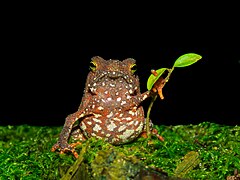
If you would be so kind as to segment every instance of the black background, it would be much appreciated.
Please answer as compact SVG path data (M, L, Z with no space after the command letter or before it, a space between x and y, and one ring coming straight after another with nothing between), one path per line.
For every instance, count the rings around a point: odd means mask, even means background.
M67 115L77 110L82 97L90 60L94 56L100 56L106 59L117 59L122 60L130 57L136 59L142 92L147 91L146 84L151 69L156 69L164 67L171 67L176 59L180 56L187 53L197 53L203 57L200 61L188 67L175 69L163 91L165 100L156 99L151 114L151 118L155 124L173 125L182 124L197 124L204 121L230 125L236 125L240 123L239 97L240 57L239 53L240 49L238 40L239 34L231 36L231 32L221 32L210 29L209 25L203 23L197 19L193 22L182 19L180 24L172 24L174 31L161 31L163 27L157 17L157 21L141 18L138 24L136 17L129 18L122 24L122 19L111 19L103 24L104 17L92 16L85 14L85 18L71 14L71 10L55 12L48 13L43 9L37 11L33 8L28 11L19 11L13 14L9 13L3 17L8 17L2 29L2 33L1 74L1 96L0 125L17 124L46 125L53 125L62 126ZM149 101L147 99L143 104L146 111ZM229 30L236 29L228 25ZM185 34L179 33L182 28ZM226 39L234 40L226 43ZM201 24L202 29L197 31Z
M2 88L3 92L1 116L0 124L18 124L45 125L63 125L65 117L69 114L75 112L80 104L91 57L98 55L106 59L117 59L122 60L129 57L136 59L138 68L137 72L140 78L141 88L142 92L146 91L146 83L151 69L157 69L163 67L171 67L176 59L183 54L192 52L201 55L202 59L196 63L188 67L180 68L176 68L170 78L163 91L165 98L164 100L157 99L152 110L151 118L155 124L173 125L182 124L197 124L204 121L208 121L221 124L234 125L239 124L239 94L240 90L239 85L239 76L240 60L238 49L231 47L167 47L153 46L150 48L145 45L141 46L127 45L121 47L119 46L83 46L76 44L67 45L64 43L55 43L51 44L47 39L43 43L41 39L34 39L22 47L18 44L19 49L14 46L14 51L9 53L3 68L4 76L3 84ZM148 108L149 100L143 103L145 110ZM40 40L40 45L35 42Z

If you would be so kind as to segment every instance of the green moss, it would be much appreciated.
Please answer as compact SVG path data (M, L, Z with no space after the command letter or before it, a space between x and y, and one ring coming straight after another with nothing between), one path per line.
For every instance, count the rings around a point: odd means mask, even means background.
M118 146L114 146L95 139L90 139L86 153L84 155L84 170L86 170L91 174L92 169L94 169L98 163L97 157L101 159L104 155L97 155L97 153L114 148L114 152L121 152L121 155L109 152L109 163L113 162L117 159L111 159L111 155L116 158L118 158L124 155L125 159L130 159L134 161L138 164L139 162L146 167L165 172L170 176L175 176L176 169L184 161L183 157L191 151L196 152L199 154L197 164L192 163L190 157L188 162L192 167L181 175L185 178L196 179L226 179L227 176L233 175L234 169L240 170L240 126L225 126L208 122L204 122L197 125L159 126L155 126L165 139L164 143L153 136L151 140L140 138L133 142L128 144ZM0 126L0 179L59 179L67 170L76 160L70 153L61 155L58 153L49 151L52 146L57 140L62 127L40 127L34 126L23 125L19 126ZM76 147L79 154L81 150L86 144L84 141L83 145ZM122 163L126 164L130 167L128 163L122 160L117 160ZM136 169L131 167L134 173L136 173ZM111 167L106 164L106 167Z
M61 129L60 127L53 128L47 127L37 127L31 126L24 125L20 126L5 126L0 127L0 176L3 180L4 178L13 179L25 178L32 179L46 179L58 179L59 175L58 169L59 165L63 165L66 164L70 165L74 162L74 158L71 158L63 156L60 157L58 154L50 152L51 146L56 142L56 138L58 135Z

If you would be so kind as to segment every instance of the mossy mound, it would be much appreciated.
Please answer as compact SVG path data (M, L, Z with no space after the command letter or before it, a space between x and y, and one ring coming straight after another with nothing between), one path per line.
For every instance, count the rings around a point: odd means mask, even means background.
M168 178L176 176L189 179L225 179L229 176L233 175L234 170L240 170L240 126L225 126L208 122L204 122L197 125L189 125L167 126L162 125L155 126L166 141L159 141L154 135L151 140L140 138L133 142L125 145L115 146L102 142L101 140L91 139L78 146L76 149L80 155L87 146L87 151L83 153L81 162L84 166L79 166L78 171L86 172L84 175L90 179L107 177L110 173L105 170L113 170L119 176L127 170L128 174L124 174L130 178L146 175L155 176L162 175ZM0 126L0 179L59 179L65 175L76 161L72 154L69 153L61 155L58 153L49 151L56 142L62 127L43 127L24 125L19 126ZM120 162L117 166L117 171L112 168L117 161Z

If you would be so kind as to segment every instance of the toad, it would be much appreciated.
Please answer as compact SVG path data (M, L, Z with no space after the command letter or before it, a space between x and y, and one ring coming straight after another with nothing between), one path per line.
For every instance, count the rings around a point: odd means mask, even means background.
M144 111L141 103L153 93L152 91L147 91L143 93L140 92L140 88L139 79L135 72L136 70L136 62L133 58L128 58L122 61L116 60L105 60L98 56L91 58L90 72L87 77L83 97L78 110L74 113L67 116L62 130L60 134L58 142L52 147L52 151L59 149L61 154L70 151L77 159L78 155L74 148L77 143L67 144L70 137L81 142L91 137L95 137L115 145L123 144L132 141L145 132L145 124ZM151 132L156 135L160 140L161 138L156 129L151 128ZM79 124L75 124L78 120Z

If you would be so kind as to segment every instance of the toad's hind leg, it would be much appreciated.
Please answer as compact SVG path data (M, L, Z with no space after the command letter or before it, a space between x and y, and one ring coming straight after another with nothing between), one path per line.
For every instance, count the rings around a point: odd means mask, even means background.
M77 144L75 143L70 145L68 144L68 140L70 137L70 133L71 135L72 128L75 122L79 119L80 119L86 115L87 115L87 112L85 110L81 110L67 116L64 126L61 132L57 143L52 146L51 150L53 153L56 149L60 149L60 153L62 154L69 151L70 151L77 159L78 155L74 148L78 143Z
M85 141L87 139L83 133L79 125L77 125L73 127L70 135L74 140L77 140L81 142Z

